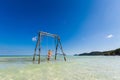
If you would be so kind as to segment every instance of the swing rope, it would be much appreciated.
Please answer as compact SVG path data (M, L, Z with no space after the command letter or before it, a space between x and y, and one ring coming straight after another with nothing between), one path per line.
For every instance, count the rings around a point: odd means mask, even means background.
M47 44L46 46L47 50L45 51L47 55L46 56L46 60L48 58L47 54L48 55L48 37L46 35L46 42L47 40L46 44Z

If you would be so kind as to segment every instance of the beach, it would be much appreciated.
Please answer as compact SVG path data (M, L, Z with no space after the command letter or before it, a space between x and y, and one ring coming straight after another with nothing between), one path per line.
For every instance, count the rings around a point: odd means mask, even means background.
M67 60L66 63L63 59L63 57L59 58L57 61L51 60L50 62L44 61L41 62L41 64L34 64L30 61L32 61L32 57L4 57L0 57L0 80L120 80L120 75L119 77L120 71L120 57L118 56L67 56ZM14 58L15 58L16 61L14 61ZM13 60L11 60L12 58Z

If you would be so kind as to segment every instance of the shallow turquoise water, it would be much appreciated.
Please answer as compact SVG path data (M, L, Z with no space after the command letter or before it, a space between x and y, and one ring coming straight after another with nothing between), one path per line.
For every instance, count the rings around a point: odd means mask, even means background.
M120 80L120 75L119 77L120 71L120 56L67 56L67 62L64 62L64 61L62 56L58 56L58 60L56 61L54 61L54 57L52 57L52 60L48 63L46 59L46 57L41 57L41 64L32 64L32 56L27 57L23 57L23 56L21 57L0 57L0 80Z

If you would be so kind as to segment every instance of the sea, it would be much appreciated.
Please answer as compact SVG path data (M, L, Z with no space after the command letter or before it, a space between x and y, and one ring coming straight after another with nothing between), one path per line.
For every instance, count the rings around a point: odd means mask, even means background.
M64 61L64 59L62 55L57 56L57 60L54 60L54 56L52 56L50 61L47 61L47 56L41 56L41 62L42 63L38 64L38 57L36 57L36 60L34 64L32 60L33 56L29 55L14 55L10 56L11 55L7 56L0 56L0 80L120 80L120 56L66 56L67 60L68 61Z

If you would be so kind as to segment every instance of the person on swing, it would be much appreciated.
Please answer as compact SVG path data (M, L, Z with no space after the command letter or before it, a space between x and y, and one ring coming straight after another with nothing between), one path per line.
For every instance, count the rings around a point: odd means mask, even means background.
M48 57L47 59L49 62L52 55L52 51L50 50L48 50Z

